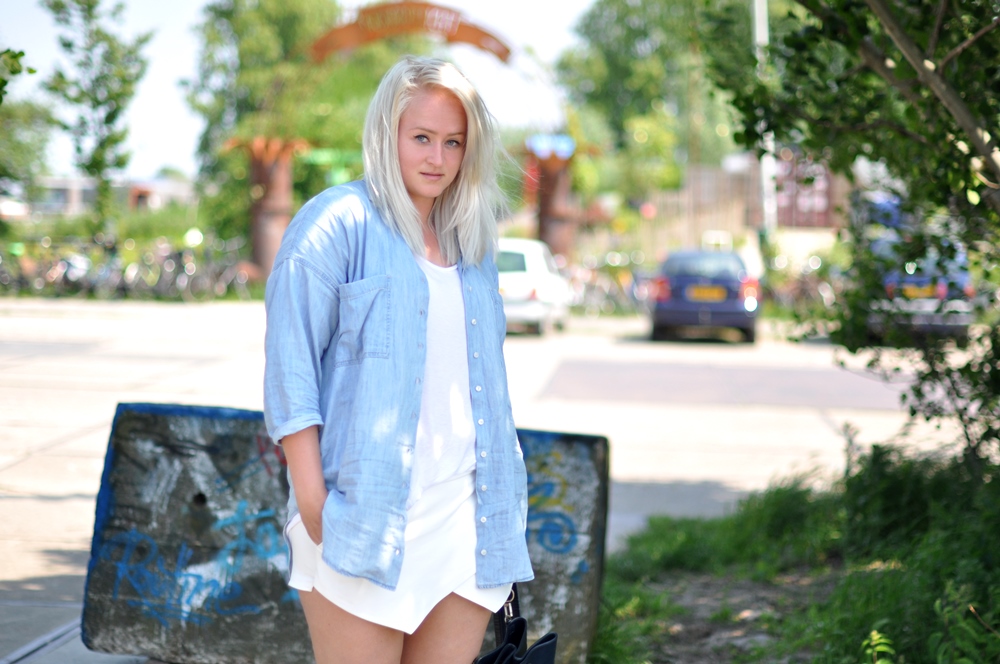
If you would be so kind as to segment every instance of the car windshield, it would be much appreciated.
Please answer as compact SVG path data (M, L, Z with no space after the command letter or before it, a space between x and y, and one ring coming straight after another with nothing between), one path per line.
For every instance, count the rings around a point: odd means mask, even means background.
M710 278L738 278L744 268L738 257L732 254L716 253L705 253L703 254L677 254L669 257L664 264L662 271L665 276L694 276Z
M497 268L499 272L526 272L526 266L524 254L518 252L506 251L499 251L496 260Z

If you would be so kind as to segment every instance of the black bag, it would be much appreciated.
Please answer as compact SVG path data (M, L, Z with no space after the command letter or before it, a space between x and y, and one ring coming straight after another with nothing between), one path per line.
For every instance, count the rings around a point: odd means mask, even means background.
M501 609L495 613L493 617L496 640L496 648L476 659L473 664L555 664L557 634L551 631L536 641L530 648L526 648L527 622L520 614L516 584L513 585L510 596Z

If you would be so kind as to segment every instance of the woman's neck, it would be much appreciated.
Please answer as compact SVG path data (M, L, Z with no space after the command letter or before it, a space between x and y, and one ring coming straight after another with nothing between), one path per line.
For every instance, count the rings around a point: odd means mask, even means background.
M425 220L422 225L425 250L425 257L429 262L442 267L447 267L451 264L446 261L441 252L438 238L434 230L430 225L429 220Z

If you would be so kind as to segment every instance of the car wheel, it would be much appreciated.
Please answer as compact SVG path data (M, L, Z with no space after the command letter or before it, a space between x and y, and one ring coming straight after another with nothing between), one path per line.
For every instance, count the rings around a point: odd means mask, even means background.
M525 331L529 334L539 336L543 336L544 327L542 322L536 322L534 323L530 323L525 325Z
M755 327L750 327L742 330L744 341L746 343L752 344L755 343L756 334L755 333Z
M667 340L673 337L673 329L669 326L654 324L652 327L651 335L651 340L656 341L660 341Z

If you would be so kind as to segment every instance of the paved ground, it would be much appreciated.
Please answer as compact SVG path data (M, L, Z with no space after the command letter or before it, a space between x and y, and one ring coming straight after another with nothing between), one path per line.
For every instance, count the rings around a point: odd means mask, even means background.
M263 311L261 303L217 303L202 305L35 300L0 300L0 653L0 664L31 661L35 664L139 663L146 660L89 653L81 644L77 629L97 491L112 418L119 402L151 402L261 408ZM836 473L842 466L842 424L848 420L860 428L862 441L888 438L902 420L893 390L833 368L833 349L820 345L789 346L766 336L756 345L644 342L645 321L616 319L609 321L574 320L567 333L544 339L514 335L508 338L507 358L515 417L520 427L607 435L612 445L612 483L609 544L614 548L651 513L709 517L729 510L740 496L792 471L819 468L820 475Z

